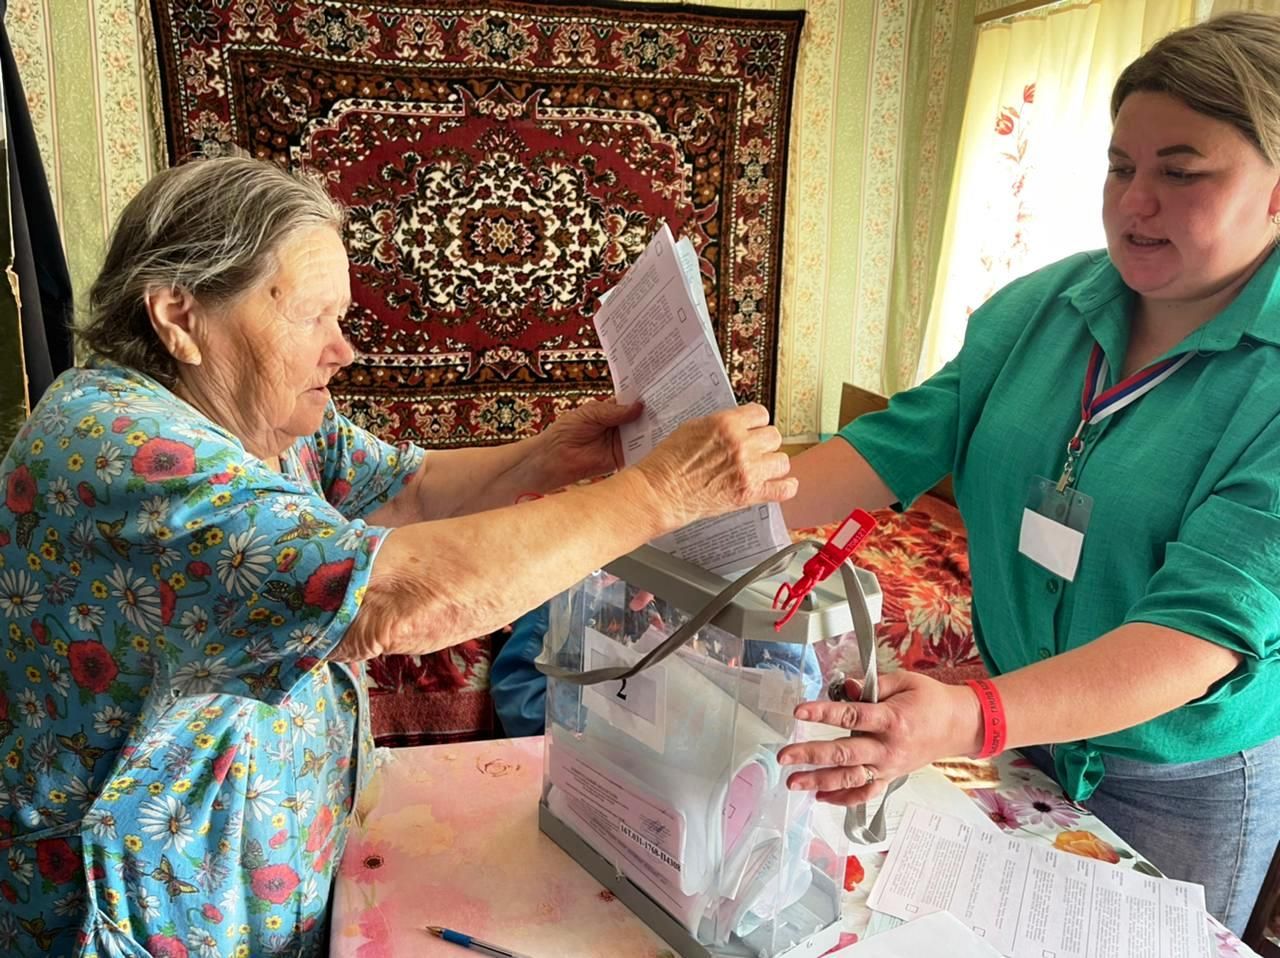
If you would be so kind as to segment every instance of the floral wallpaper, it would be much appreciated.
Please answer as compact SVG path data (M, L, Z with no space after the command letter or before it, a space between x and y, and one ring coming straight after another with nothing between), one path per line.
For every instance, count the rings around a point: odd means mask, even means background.
M787 199L777 423L792 440L810 440L836 429L840 389L845 380L883 393L911 384L922 339L923 308L932 284L973 39L973 0L700 0L716 7L807 10L793 120ZM10 0L5 19L50 181L79 302L100 264L110 225L139 186L164 163L160 122L157 115L147 0Z

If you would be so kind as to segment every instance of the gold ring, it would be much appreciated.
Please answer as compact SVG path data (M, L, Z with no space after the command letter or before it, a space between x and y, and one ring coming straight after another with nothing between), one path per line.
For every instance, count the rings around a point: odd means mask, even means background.
M863 787L871 786L875 782L876 776L875 770L870 766L864 766L866 774L866 780Z

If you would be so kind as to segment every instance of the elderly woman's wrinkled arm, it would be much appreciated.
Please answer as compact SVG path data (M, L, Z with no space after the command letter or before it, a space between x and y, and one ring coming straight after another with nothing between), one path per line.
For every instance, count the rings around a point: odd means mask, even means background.
M469 515L409 524L393 531L379 549L361 608L333 656L340 660L362 660L389 653L426 654L499 628L615 557L689 523L761 502L782 501L795 494L796 480L787 477L789 460L779 449L782 440L763 407L750 405L684 424L638 464L598 483L568 489L564 494Z
M587 403L558 418L547 430L525 440L492 447L430 451L410 483L392 501L368 517L371 524L396 527L416 522L466 515L511 504L521 495L546 493L584 479L612 472L623 467L618 426L636 418L642 410L639 404L621 406L611 401Z

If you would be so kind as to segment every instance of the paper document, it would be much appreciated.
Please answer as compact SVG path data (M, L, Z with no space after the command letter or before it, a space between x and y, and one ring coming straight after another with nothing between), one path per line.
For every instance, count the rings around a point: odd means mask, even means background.
M715 341L692 246L686 241L677 247L668 228L664 223L624 277L603 301L593 320L608 362L619 403L645 402L644 414L637 420L620 428L627 465L636 462L685 421L735 407L737 403ZM748 508L719 518L701 521L653 542L655 546L721 575L750 567L790 543L780 508L777 503Z
M1202 958L1209 953L1203 890L1199 885L1154 877L1094 859L1085 858L986 828L978 828L956 818L913 804L908 807L869 901L870 908L909 920L941 909L949 912L1002 955L1012 958Z
M993 830L997 828L984 811L961 789L952 783L942 772L931 766L926 766L909 775L907 780L891 797L885 819L887 837L883 843L856 845L852 850L860 854L883 850L889 847L909 808L916 805L956 818L979 829L989 828Z
M999 954L954 917L945 911L939 911L901 925L871 940L863 940L842 950L827 954L826 958L924 958L928 956L945 956L949 958L999 958Z

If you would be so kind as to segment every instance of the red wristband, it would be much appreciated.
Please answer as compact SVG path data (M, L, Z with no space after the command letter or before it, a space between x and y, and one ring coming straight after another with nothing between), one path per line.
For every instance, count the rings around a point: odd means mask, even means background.
M1003 704L997 689L991 681L986 679L966 680L979 700L983 722L983 741L981 751L974 757L981 759L993 757L1004 750L1007 739L1007 726Z

